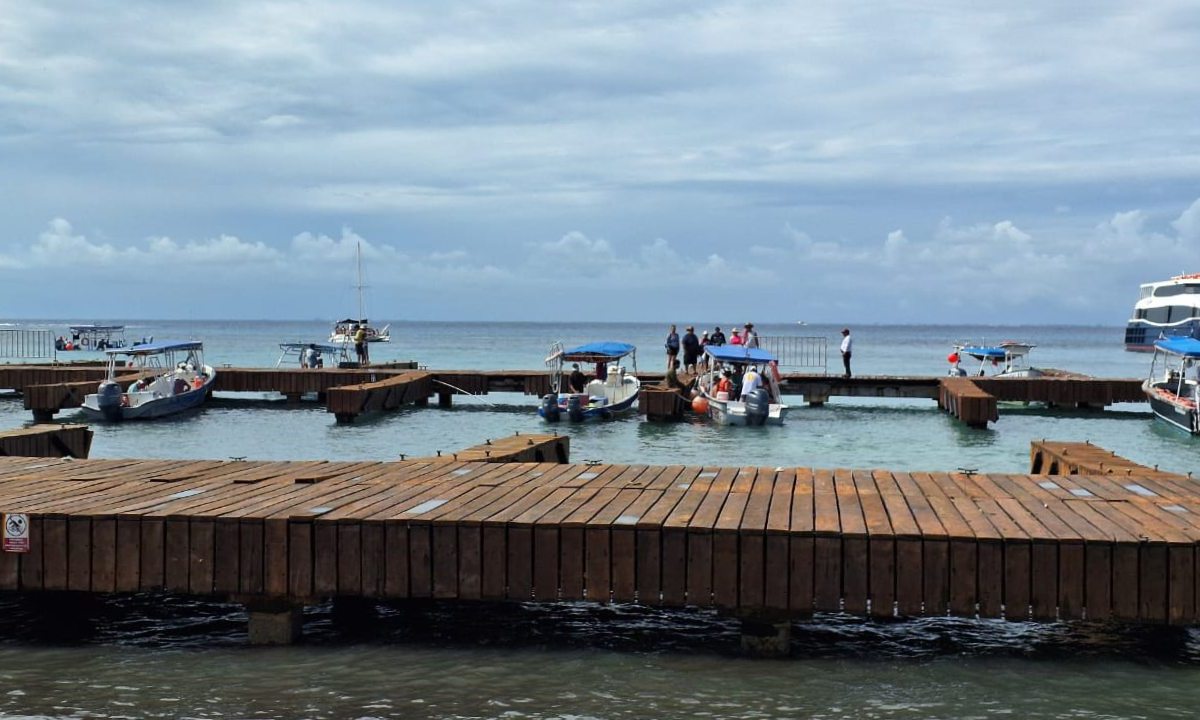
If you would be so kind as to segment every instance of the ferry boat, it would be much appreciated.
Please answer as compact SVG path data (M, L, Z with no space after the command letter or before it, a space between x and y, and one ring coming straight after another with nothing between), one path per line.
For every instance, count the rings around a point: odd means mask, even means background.
M1194 435L1200 434L1200 415L1197 408L1200 403L1200 339L1189 337L1158 338L1153 347L1154 354L1148 379L1142 384L1154 415Z
M1177 275L1168 280L1142 284L1132 315L1127 324L1125 335L1125 349L1132 351L1153 351L1155 340L1162 336L1200 336L1200 273Z

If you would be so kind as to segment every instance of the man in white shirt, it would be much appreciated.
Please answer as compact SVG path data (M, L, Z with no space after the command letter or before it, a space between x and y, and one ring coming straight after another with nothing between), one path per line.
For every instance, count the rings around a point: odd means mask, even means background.
M853 342L848 328L843 328L841 332L843 338L841 342L840 348L845 372L844 377L848 378L851 377L851 366L852 346Z
M752 365L748 365L742 378L740 393L740 399L744 402L749 394L761 386L761 376Z

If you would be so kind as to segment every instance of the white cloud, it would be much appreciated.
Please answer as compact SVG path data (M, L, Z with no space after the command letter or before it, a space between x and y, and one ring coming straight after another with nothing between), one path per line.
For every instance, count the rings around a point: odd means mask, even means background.
M1171 225L1179 234L1181 240L1188 242L1193 242L1200 241L1200 199L1196 199Z

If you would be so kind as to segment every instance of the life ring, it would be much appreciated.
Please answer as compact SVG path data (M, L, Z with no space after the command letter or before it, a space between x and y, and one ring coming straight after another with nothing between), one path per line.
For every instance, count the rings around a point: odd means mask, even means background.
M86 336L81 337L78 343L81 347L87 347L90 343L90 339Z

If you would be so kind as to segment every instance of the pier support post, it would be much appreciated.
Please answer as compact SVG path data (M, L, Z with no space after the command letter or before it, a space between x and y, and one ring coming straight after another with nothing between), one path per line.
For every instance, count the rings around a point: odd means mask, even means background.
M34 409L32 412L35 422L42 423L46 423L52 421L56 412L55 410Z
M247 605L248 619L249 641L251 645L288 645L297 641L301 634L303 607L281 603L252 603Z
M418 407L427 407L429 403L429 399L427 395L423 397L419 397L414 401L414 405Z
M448 408L452 406L452 393L446 392L438 392L438 406L444 408Z
M336 424L352 424L357 414L349 413L335 413Z
M774 658L785 657L790 654L791 634L791 622L780 618L744 617L741 621L741 650L746 656L762 658Z
M302 393L289 392L284 394L285 398L288 405L297 405L301 403Z
M812 393L805 396L805 400L809 406L816 407L820 407L827 403L829 398L828 394L816 393Z

